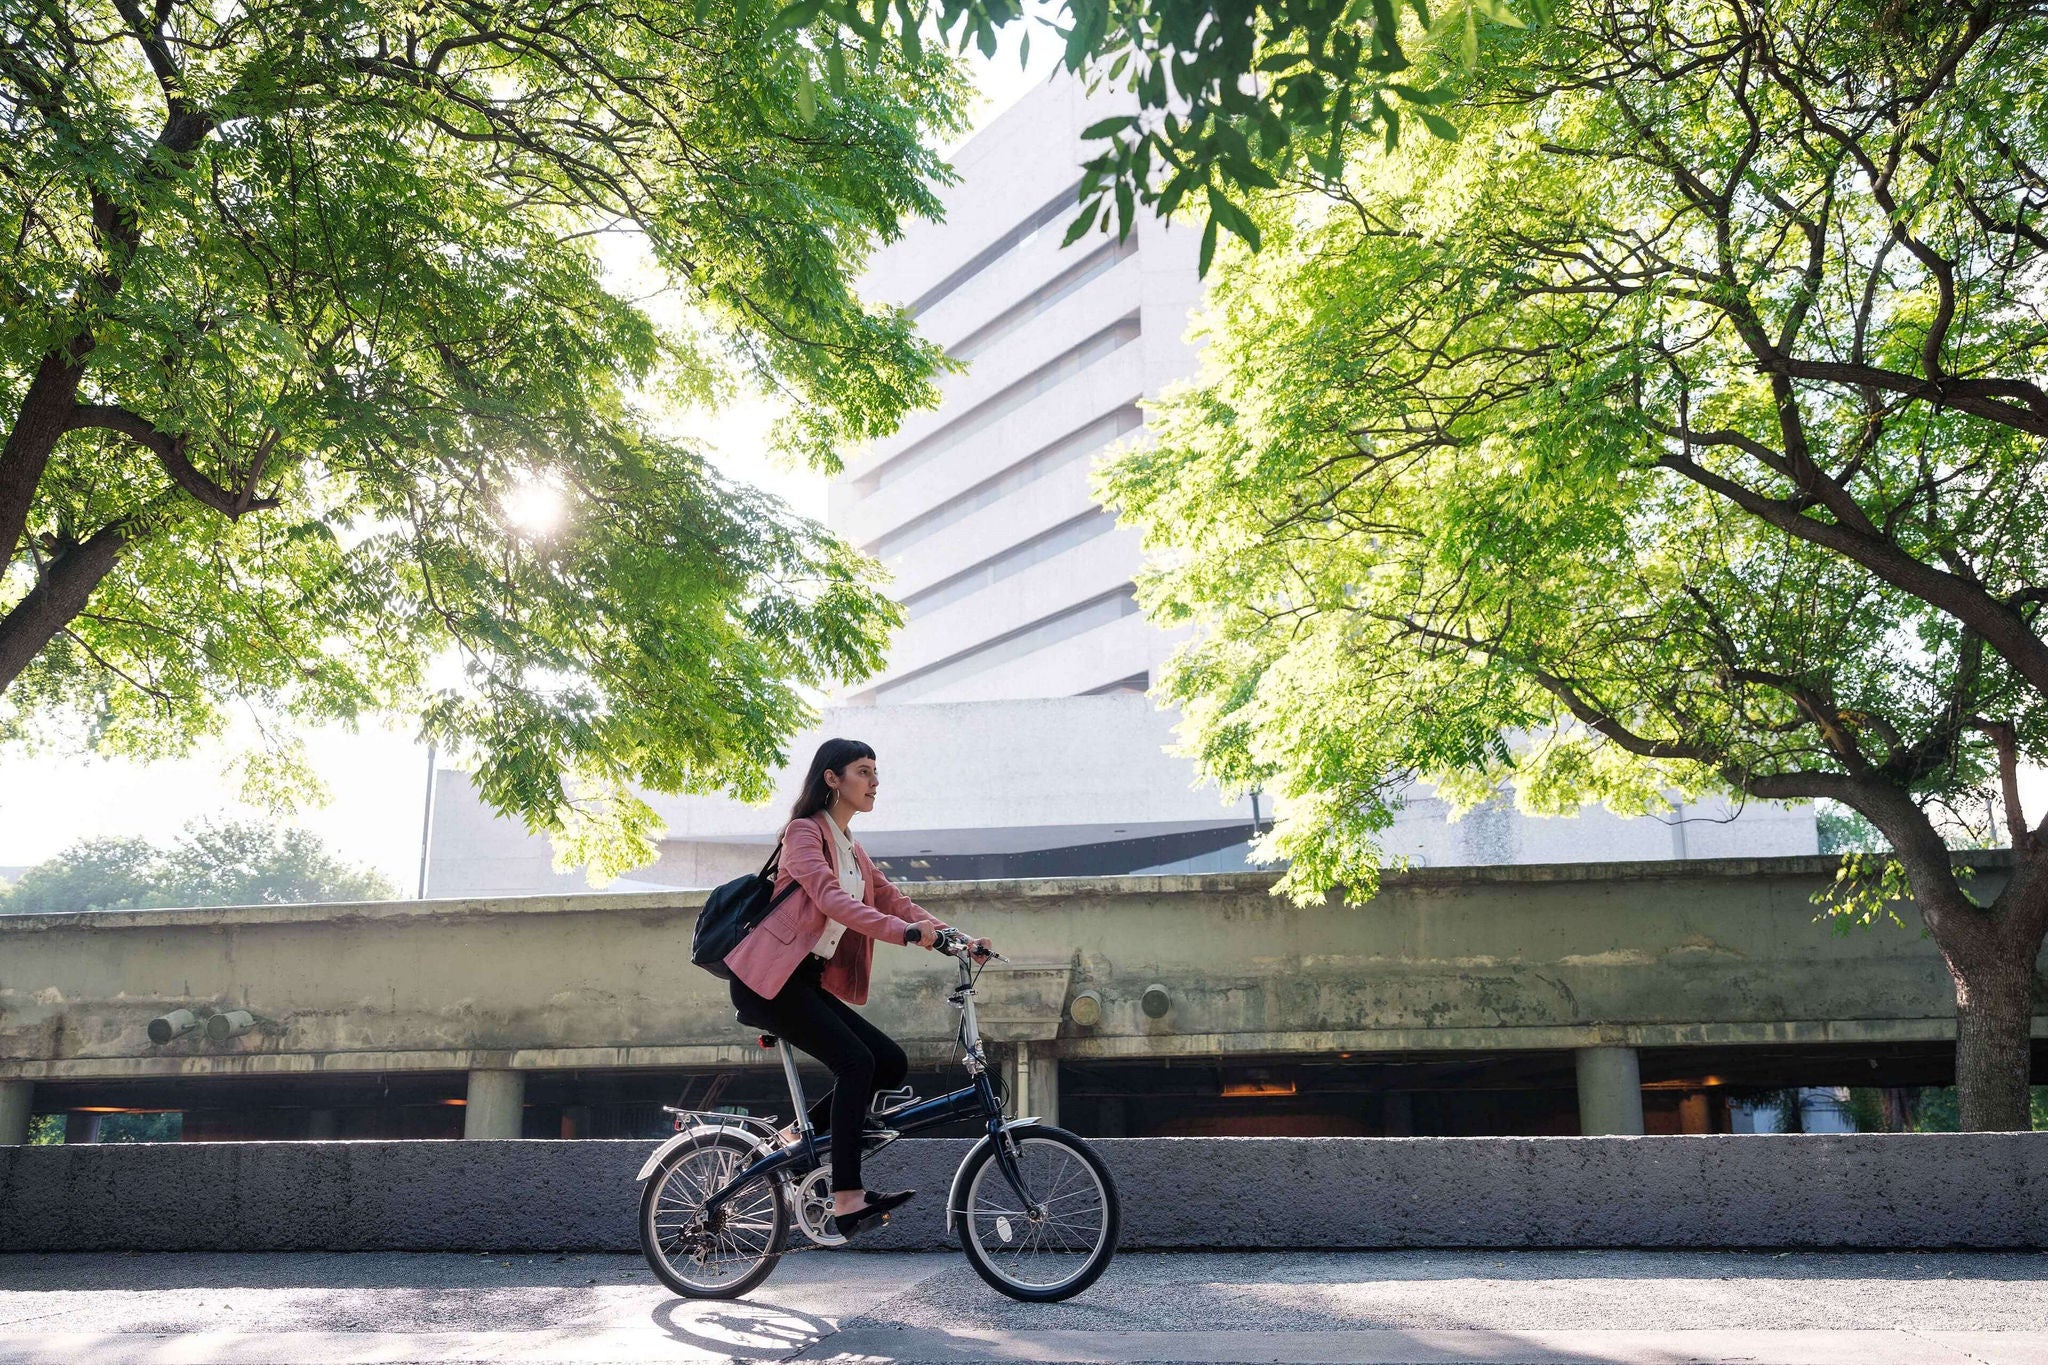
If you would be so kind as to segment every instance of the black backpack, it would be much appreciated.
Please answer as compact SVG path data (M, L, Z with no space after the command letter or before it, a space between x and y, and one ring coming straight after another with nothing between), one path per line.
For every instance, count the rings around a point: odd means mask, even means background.
M734 979L723 959L797 887L795 881L779 895L771 895L782 844L779 839L775 850L759 873L747 874L723 884L711 892L697 918L692 941L692 963L725 980Z

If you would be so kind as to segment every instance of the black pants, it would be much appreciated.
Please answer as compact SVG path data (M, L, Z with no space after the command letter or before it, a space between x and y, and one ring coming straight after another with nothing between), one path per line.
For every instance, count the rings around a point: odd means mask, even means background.
M827 1066L836 1080L833 1089L810 1107L813 1130L848 1136L831 1144L833 1190L862 1190L860 1137L874 1092L901 1086L907 1074L907 1058L900 1046L821 986L822 960L813 956L800 965L776 997L767 1000L736 979L729 984L732 1002L744 1023L774 1033Z

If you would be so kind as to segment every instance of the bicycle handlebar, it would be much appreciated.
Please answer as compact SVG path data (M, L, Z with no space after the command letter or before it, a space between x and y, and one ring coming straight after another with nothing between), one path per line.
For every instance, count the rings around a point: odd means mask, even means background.
M934 943L934 950L951 957L971 955L981 959L1007 961L1003 956L991 949L980 953L971 953L974 940L957 929L948 928L937 932Z

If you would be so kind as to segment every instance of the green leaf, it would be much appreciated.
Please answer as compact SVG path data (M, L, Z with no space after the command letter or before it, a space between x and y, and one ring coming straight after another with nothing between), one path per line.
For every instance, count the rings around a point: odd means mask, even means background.
M809 64L806 63L801 67L796 98L798 111L804 122L815 123L818 113L818 104L814 79Z
M1200 244L1198 267L1198 275L1205 278L1208 274L1213 258L1217 242L1218 220L1212 214L1205 224Z
M808 27L816 20L823 6L823 0L798 0L779 11L769 24L767 32L770 39L779 37L792 31Z
M1469 0L1468 0L1465 9L1460 52L1464 65L1468 71L1476 70L1478 59L1477 16Z
M1442 116L1424 109L1418 109L1418 115L1433 135L1442 140L1456 142L1462 134L1457 126Z
M1087 234L1094 224L1102 209L1100 201L1087 205L1083 210L1070 224L1062 241L1062 247L1071 245Z
M1240 207L1214 186L1209 188L1208 197L1212 223L1219 221L1236 235L1243 239L1256 251L1260 248L1260 236L1256 226Z
M921 20L913 11L909 0L894 0L901 25L900 42L905 61L914 68L923 65L923 48L920 32Z
M826 69L829 86L835 96L844 98L847 82L847 73L843 46L836 43L825 50Z
M1028 30L1020 37L1019 48L1019 70L1028 70L1030 61L1030 52L1031 34Z
M1084 129L1081 134L1082 140L1087 141L1109 138L1124 129L1136 126L1138 119L1134 116L1116 116L1097 121Z
M1390 87L1408 103L1427 106L1440 106L1451 102L1457 98L1460 92L1456 87L1447 83L1428 90L1420 90L1404 84L1395 84Z

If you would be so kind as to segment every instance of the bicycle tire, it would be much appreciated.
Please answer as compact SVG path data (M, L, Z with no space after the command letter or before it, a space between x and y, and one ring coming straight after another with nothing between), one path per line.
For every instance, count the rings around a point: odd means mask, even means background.
M1107 1166L1085 1140L1066 1130L1040 1125L1013 1131L1028 1184L1047 1175L1033 1148L1062 1153L1088 1173L1100 1195L1100 1221L1094 1245L1083 1256L1077 1269L1049 1283L1034 1283L1004 1272L987 1246L989 1225L999 1223L1012 1212L981 1205L985 1195L1014 1202L1015 1196L997 1165L994 1142L976 1148L961 1171L962 1205L953 1212L959 1221L962 1249L970 1265L985 1282L1007 1296L1025 1302L1056 1302L1075 1296L1090 1287L1108 1267L1117 1249L1121 1222L1119 1193ZM1057 1187L1031 1190L1040 1201L1054 1201L1062 1197ZM1069 1254L1048 1248L1054 1255Z
M664 1214L671 1233L667 1241L678 1243L689 1233L675 1226L678 1214L687 1210L690 1195L696 1193L699 1202L733 1173L751 1163L759 1153L756 1143L731 1131L708 1135L669 1154L644 1183L638 1221L642 1254L659 1279L673 1291L686 1297L704 1299L735 1299L759 1286L773 1270L786 1244L790 1214L781 1181L765 1180L762 1194L743 1191L733 1202L757 1222L765 1204L766 1226L758 1230L761 1250L757 1254L720 1258L730 1263L754 1262L733 1279L692 1278L688 1270L694 1259L686 1254L679 1265L664 1252ZM667 1187L681 1175L689 1186L678 1195ZM687 1162L706 1166L704 1175L681 1170ZM664 1206L665 1191L671 1202Z

